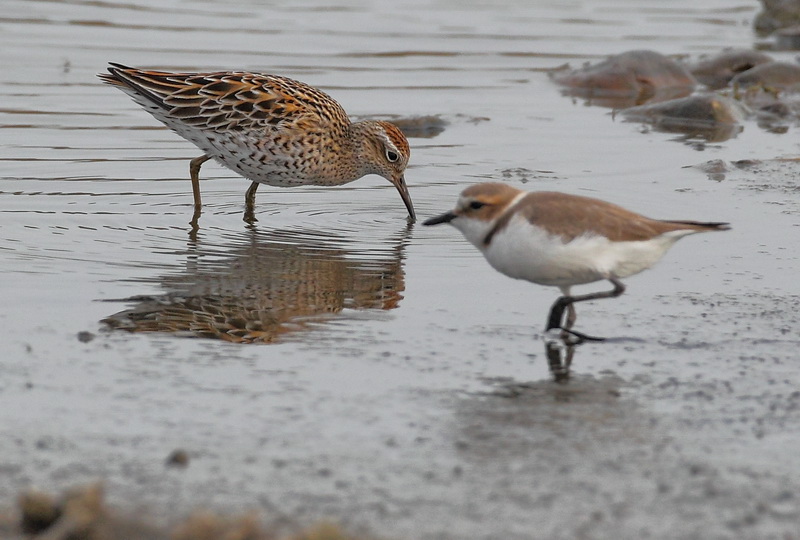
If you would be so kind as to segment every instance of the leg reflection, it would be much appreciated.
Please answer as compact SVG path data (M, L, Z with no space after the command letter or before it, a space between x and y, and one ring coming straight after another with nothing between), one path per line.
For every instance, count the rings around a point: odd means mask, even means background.
M545 353L547 357L550 370L553 376L555 382L562 383L569 381L570 372L570 368L573 358L576 345L576 341L568 339L557 338L545 340Z

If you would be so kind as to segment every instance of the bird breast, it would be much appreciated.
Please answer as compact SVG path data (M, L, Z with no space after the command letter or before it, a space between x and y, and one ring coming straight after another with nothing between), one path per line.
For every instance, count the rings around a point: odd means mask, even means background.
M611 277L623 278L641 272L656 263L677 238L662 235L647 241L613 241L595 233L587 233L571 239L567 239L531 224L526 220L518 218L502 231L493 237L491 243L482 247L486 259L494 268L512 278L521 279L544 285L565 286L589 283Z

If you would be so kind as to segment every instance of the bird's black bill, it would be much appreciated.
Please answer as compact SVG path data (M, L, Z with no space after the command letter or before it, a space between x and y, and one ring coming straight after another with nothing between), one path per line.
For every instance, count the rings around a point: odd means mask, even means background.
M397 189L409 213L409 217L412 221L416 221L416 217L411 198L406 184L404 178L400 177L399 180L391 180Z
M448 212L443 214L429 219L422 223L427 226L440 224L444 223L448 223L457 217L453 212Z

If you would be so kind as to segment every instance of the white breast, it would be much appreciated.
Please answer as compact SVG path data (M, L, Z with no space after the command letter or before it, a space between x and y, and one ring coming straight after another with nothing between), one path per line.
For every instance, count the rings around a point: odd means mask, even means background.
M505 228L494 236L489 246L484 245L483 241L491 226L485 222L469 219L457 219L453 223L484 255L489 263L497 270L513 278L559 287L589 283L611 277L623 278L641 272L656 263L676 240L695 231L678 231L662 235L647 241L614 242L595 234L582 235L566 243L561 238L531 224L522 217L515 217Z

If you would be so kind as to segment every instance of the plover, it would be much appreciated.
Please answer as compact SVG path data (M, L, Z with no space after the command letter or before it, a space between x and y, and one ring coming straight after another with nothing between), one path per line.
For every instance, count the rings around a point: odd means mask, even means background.
M699 232L727 230L730 225L721 222L667 221L650 219L616 205L593 198L554 192L526 192L502 183L483 183L469 187L462 192L454 210L424 221L424 225L451 224L461 231L467 240L480 250L493 268L510 277L559 288L562 294L552 306L545 330L560 329L582 339L601 340L572 330L576 317L575 302L620 296L626 290L621 279L638 273L654 265L679 238ZM572 296L571 287L607 279L613 286L612 290ZM565 309L567 313L566 321L562 322Z

